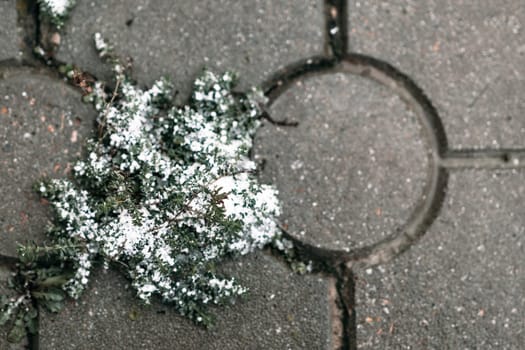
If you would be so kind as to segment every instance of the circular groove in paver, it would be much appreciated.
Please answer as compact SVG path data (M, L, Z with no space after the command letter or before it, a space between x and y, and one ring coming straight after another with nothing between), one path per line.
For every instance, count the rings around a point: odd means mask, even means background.
M343 73L320 74L297 82L294 87L279 98L268 111L272 118L280 120L285 118L299 122L297 127L263 125L256 136L254 152L257 157L266 160L260 180L276 185L279 191L283 214L281 221L288 231L301 240L320 247L349 250L375 243L389 233L392 227L401 227L412 212L414 204L420 196L427 176L428 148L416 117L401 99L387 88L360 76Z
M297 62L270 79L265 86L266 93L269 98L269 107L275 102L277 98L295 83L303 80L309 75L344 73L357 75L371 79L388 88L402 99L417 116L430 149L428 160L426 184L422 195L419 199L412 214L404 225L397 231L378 241L363 247L359 247L346 253L340 249L330 249L333 253L339 256L345 256L349 266L356 264L373 265L388 261L407 248L423 235L439 212L443 198L448 176L447 171L439 165L441 157L447 150L447 142L445 132L438 114L430 101L416 84L409 77L387 63L371 57L358 54L349 53L339 62L334 60L315 57ZM303 242L305 247L311 247L312 252L317 249L308 242ZM302 238L294 236L298 241Z

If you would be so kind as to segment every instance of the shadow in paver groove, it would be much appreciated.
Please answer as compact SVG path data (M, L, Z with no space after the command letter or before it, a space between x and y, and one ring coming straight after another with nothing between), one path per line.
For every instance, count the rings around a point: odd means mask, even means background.
M342 316L343 334L342 345L341 350L357 350L357 342L356 331L357 327L355 307L355 284L354 275L351 270L344 265L340 265L337 272L337 279L338 301L340 303L343 310Z
M269 100L268 107L294 82L315 74L331 74L340 72L354 74L372 79L388 87L398 94L416 113L425 131L425 135L430 144L428 177L429 181L415 211L403 228L382 241L370 246L350 252L328 250L314 247L300 241L285 231L282 235L294 241L298 255L303 260L313 260L315 267L314 271L325 273L337 279L338 305L345 310L342 314L344 329L342 349L356 349L355 283L351 267L375 265L389 261L415 243L426 231L438 215L444 200L449 168L514 168L523 167L525 163L525 149L502 150L452 150L448 148L446 135L440 117L429 99L411 78L386 62L364 55L348 52L347 0L325 0L323 8L325 20L323 31L325 42L325 55L307 58L292 64L270 76L263 84L264 91ZM58 68L62 63L51 59L45 62L35 60L30 50L37 43L45 43L46 38L42 37L38 8L35 0L17 0L18 24L23 33L25 46L23 62L38 65L54 75L58 75ZM0 256L0 264L10 266L14 263L13 257ZM40 339L36 336L29 338L31 349L38 349ZM0 62L1 66L14 66L18 65L14 60Z
M347 52L348 33L347 26L348 21L347 18L347 2L344 0L324 0L325 30L325 51L328 55L336 58L337 60L342 59Z
M21 33L21 38L23 43L21 53L22 51L22 60L35 63L36 59L33 54L33 49L39 44L40 32L40 23L39 16L34 14L38 12L38 5L36 0L16 0L17 14L17 26Z
M459 168L473 168L496 169L516 169L525 167L525 149L493 149L485 150L464 149L460 150L449 150L444 154L440 164L442 167L450 169Z

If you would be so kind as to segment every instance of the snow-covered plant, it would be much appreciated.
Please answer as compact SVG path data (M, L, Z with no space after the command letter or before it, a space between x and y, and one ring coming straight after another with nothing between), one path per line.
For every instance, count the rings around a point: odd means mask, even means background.
M222 277L215 272L215 264L222 259L246 254L262 247L276 238L278 230L275 221L279 208L275 188L258 183L252 174L256 166L248 157L254 133L259 123L258 93L236 96L232 91L236 80L230 72L218 76L206 70L195 82L189 106L166 108L171 102L171 85L165 80L157 81L150 90L143 91L124 78L120 83L118 100L111 105L99 104L99 136L88 143L88 158L74 165L74 180L51 180L40 183L39 191L55 208L56 220L50 234L55 240L67 240L71 246L80 247L74 251L75 275L62 287L71 297L77 298L87 286L93 262L99 259L122 266L131 280L139 298L148 303L154 294L173 304L183 314L198 322L209 323L206 305L223 303L247 291L232 278Z
M246 94L232 92L237 78L230 72L218 75L206 70L195 80L188 106L174 107L172 85L165 79L158 80L149 90L142 90L126 77L123 67L100 36L94 36L101 55L113 63L116 76L116 87L112 94L106 94L102 83L96 82L86 87L84 80L80 84L99 113L96 135L87 142L85 158L75 163L71 179L44 179L36 185L36 190L47 199L54 210L54 221L48 232L51 243L47 246L28 245L19 247L19 262L9 284L17 292L18 297L0 299L0 325L13 318L12 339L20 340L25 330L33 333L38 313L34 302L52 312L60 310L66 297L78 298L87 287L93 268L97 263L118 268L129 278L139 298L147 304L155 296L172 305L181 313L197 323L208 325L213 321L207 307L231 302L248 291L233 278L221 275L215 268L218 262L250 253L271 243L280 250L290 250L290 242L282 238L276 220L280 212L276 188L258 183L254 175L256 165L249 157L253 136L260 123L262 94L255 89ZM67 74L79 78L83 74Z
M75 4L75 0L37 0L40 8L40 13L42 17L47 19L54 24L57 28L61 28L64 24L64 22L70 11Z

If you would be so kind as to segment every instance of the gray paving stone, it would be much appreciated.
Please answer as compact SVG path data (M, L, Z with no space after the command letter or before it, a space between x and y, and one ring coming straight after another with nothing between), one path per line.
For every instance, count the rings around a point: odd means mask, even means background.
M372 55L386 60L414 78L417 83L423 87L437 108L443 120L451 145L458 148L499 147L523 147L523 135L525 131L525 101L522 94L525 89L525 2L514 0L473 2L465 0L399 0L378 2L370 0L349 1L349 46L351 50Z
M133 57L135 77L142 83L149 84L163 75L172 77L182 95L187 92L193 79L203 66L224 70L233 68L240 73L246 86L257 84L280 67L302 58L321 53L323 46L323 21L322 0L299 1L258 1L242 2L229 0L211 1L148 1L138 0L128 1L118 0L109 2L99 0L95 1L79 1L64 32L61 48L57 57L61 60L76 64L104 79L110 77L108 69L102 66L94 51L91 37L96 30L115 44L116 52Z
M364 349L522 349L525 342L525 272L523 261L525 254L525 172L482 172L466 171L452 174L447 198L440 216L425 237L408 251L387 265L359 272L356 284L357 297L358 345Z
M58 315L44 314L41 320L41 349L159 349L330 349L330 327L327 280L314 276L298 276L274 258L258 252L228 265L228 270L251 290L248 299L240 300L234 305L214 310L217 316L215 328L208 330L195 326L168 306L153 304L148 308L139 306L131 290L126 290L126 280L110 270L106 273L99 271L96 279L86 294L76 303L72 303ZM136 313L136 320L130 319L130 313Z
M15 255L17 243L25 243L28 239L41 241L44 237L45 227L50 216L49 210L32 189L33 184L43 176L60 177L67 176L71 163L79 156L84 138L92 132L95 118L94 108L82 103L80 94L63 82L27 68L3 68L0 72L0 190L2 197L0 204L0 254Z
M0 25L0 60L19 58L19 32L17 26L17 17L16 0L0 0L0 14L1 18Z
M255 143L254 155L260 161L267 160L261 176L263 181L277 185L283 206L282 222L287 224L290 232L299 238L314 245L335 249L349 249L365 246L379 241L405 223L419 198L426 180L428 163L426 142L421 135L421 128L415 116L400 99L386 88L364 78L347 74L339 73L310 78L293 86L278 99L269 112L277 120L299 121L298 127L276 126L266 123L258 132Z

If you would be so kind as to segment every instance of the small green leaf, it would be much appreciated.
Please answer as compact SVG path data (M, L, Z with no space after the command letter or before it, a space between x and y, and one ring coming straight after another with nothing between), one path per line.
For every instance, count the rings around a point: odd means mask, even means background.
M136 309L132 309L129 313L128 316L130 320L134 321L138 319L139 315L138 311Z
M29 308L29 309L26 314L26 319L32 319L38 317L38 312L37 308L36 308L31 305Z
M26 328L29 333L34 334L38 333L38 313L37 315L33 317L29 317L28 313L27 315L26 313L26 323L25 321Z
M25 336L26 336L26 332L25 327L23 323L21 320L17 320L9 332L7 337L7 341L11 343L20 343Z
M16 283L14 278L12 277L11 277L7 279L7 284L10 289L15 289Z
M51 289L46 290L48 291L40 291L42 292L36 291L32 292L32 296L36 299L39 299L51 301L61 301L65 299L64 293L62 290L55 288Z
M58 313L64 306L63 302L61 301L44 300L41 305L45 307L48 311L55 313Z
M3 310L0 314L0 326L4 325L8 322L12 315L9 315L7 312L7 310Z
M41 287L60 287L66 283L69 279L70 277L63 275L58 275L60 276L55 276L49 277L39 283L40 288Z

